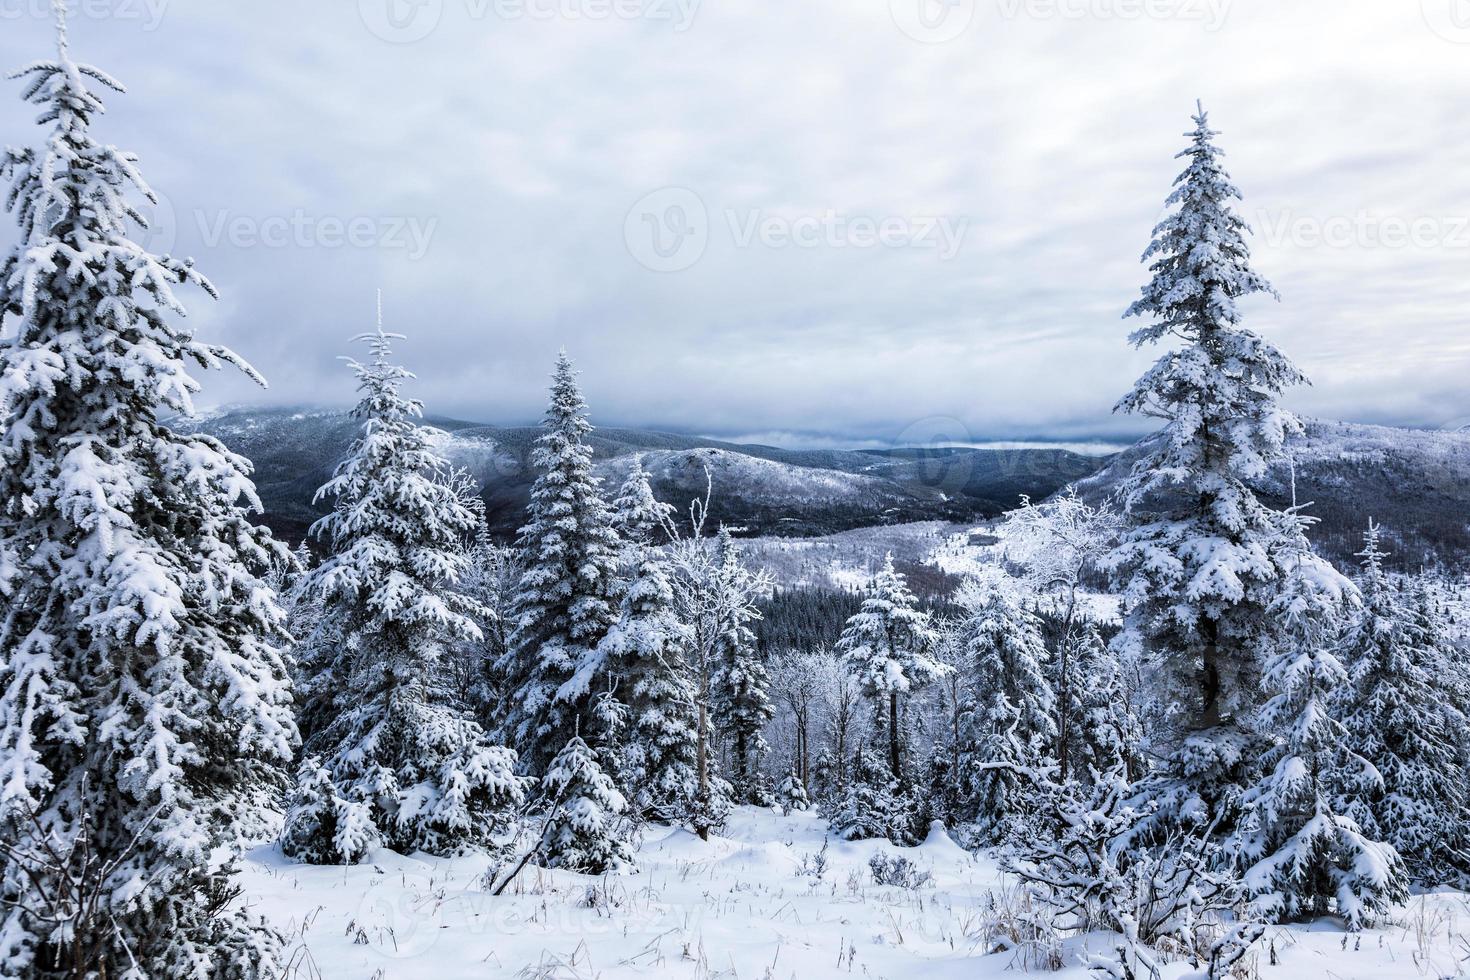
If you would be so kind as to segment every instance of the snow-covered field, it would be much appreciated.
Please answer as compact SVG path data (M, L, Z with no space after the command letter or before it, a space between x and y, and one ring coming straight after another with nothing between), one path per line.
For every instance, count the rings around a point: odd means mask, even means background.
M485 885L487 858L408 858L383 850L368 864L346 868L290 864L274 846L254 850L244 865L245 900L292 936L294 976L326 980L653 977L746 980L778 980L832 977L972 980L1025 972L1075 980L1088 976L1078 961L1084 950L1106 950L1109 936L1071 938L1057 952L1064 968L1050 973L1045 952L1007 947L998 924L1017 899L990 858L973 858L939 832L915 848L896 848L883 841L829 842L821 875L812 867L827 838L825 822L815 814L782 815L744 807L733 816L725 836L704 843L685 831L652 827L638 852L639 873L596 878L528 867L501 898L490 895ZM1333 922L1270 930L1254 968L1263 979L1461 977L1470 967L1470 899L1458 892L1416 897L1392 925L1349 937ZM905 856L932 875L932 881L914 889L875 885L867 862L876 853ZM1190 971L1177 962L1164 975L1172 979Z

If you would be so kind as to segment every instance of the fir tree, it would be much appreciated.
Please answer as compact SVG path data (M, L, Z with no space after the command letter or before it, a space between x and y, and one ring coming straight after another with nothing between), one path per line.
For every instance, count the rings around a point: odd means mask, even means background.
M1188 147L1178 155L1189 161L1167 203L1178 207L1158 224L1144 256L1154 275L1125 315L1153 318L1130 337L1137 347L1178 338L1182 345L1165 353L1115 408L1160 420L1165 424L1120 490L1129 526L1109 562L1125 583L1126 620L1123 641L1161 681L1160 701L1171 706L1165 742L1173 757L1158 791L1173 800L1160 811L1166 819L1184 813L1207 820L1227 810L1252 757L1244 723L1259 702L1259 677L1275 633L1268 613L1282 584L1285 557L1307 550L1298 526L1259 501L1249 485L1283 457L1285 439L1302 431L1297 419L1278 405L1282 391L1306 380L1285 356L1242 324L1238 301L1257 292L1276 296L1270 284L1252 269L1246 239L1249 229L1231 203L1241 195L1225 170L1205 113L1199 109Z
M555 757L542 780L543 795L553 803L543 837L547 866L596 876L633 864L631 850L622 835L627 802L599 764L596 753L578 736L574 735Z
M791 770L777 789L777 798L784 810L789 814L795 812L804 811L810 809L810 800L794 764Z
M512 750L493 744L449 684L450 663L458 645L480 639L477 604L457 589L468 564L463 543L473 535L476 519L449 479L448 466L436 451L432 432L418 424L422 405L401 395L400 386L414 375L391 361L391 341L400 335L384 333L380 323L377 332L360 336L374 354L369 363L350 362L363 396L354 412L363 429L333 477L317 495L335 500L335 509L312 528L332 549L310 580L324 603L323 623L305 647L302 665L307 752L317 755L347 798L371 803L373 826L394 849L445 854L488 842L523 796ZM315 853L331 850L324 840Z
M762 732L775 713L769 695L770 679L750 626L761 615L754 605L739 598L748 594L752 578L728 529L722 527L718 538L715 587L728 598L722 604L713 653L714 669L710 683L714 723L731 743L731 780L737 794L746 801L763 803L758 780L758 761L767 749Z
M969 584L961 598L972 613L965 626L972 681L960 722L960 771L956 776L980 835L991 842L1001 840L1015 820L1027 812L1039 786L1050 779L1051 762L1049 748L1055 742L1054 695L1045 675L1047 655L1036 617L1022 606L1012 584L998 572Z
M628 553L628 563L631 567L639 561L641 550L653 544L669 521L673 510L672 506L658 501L654 496L647 473L643 468L641 458L635 458L634 466L622 484L611 506L611 525Z
M1065 777L1061 774L1059 761L1059 778L1090 779L1093 773L1108 772L1121 768L1131 778L1142 774L1144 767L1141 751L1143 736L1142 726L1132 707L1131 694L1116 656L1103 641L1095 623L1088 623L1077 630L1076 638L1068 645L1071 652L1067 665L1068 681L1057 689L1057 725L1068 729L1065 733L1059 732L1058 745L1068 745L1071 766ZM1054 678L1062 673L1059 665L1053 663L1051 673ZM1068 703L1064 709L1061 704L1064 698Z
M191 413L198 384L188 370L231 363L259 383L261 378L231 350L200 341L174 321L185 315L175 287L215 290L191 262L150 254L129 238L131 221L143 226L132 195L156 201L131 154L95 140L90 127L103 108L98 92L124 89L103 71L72 61L61 25L57 59L30 65L17 74L49 135L36 149L9 149L0 160L0 175L11 182L6 206L19 220L19 239L0 265L0 434L0 975L260 978L277 972L281 938L231 901L234 858L255 791L290 761L296 740L285 662L283 616L265 578L289 560L289 552L249 518L260 507L246 461L209 436L177 432L161 419ZM50 918L73 888L85 891L88 906L58 926ZM47 848L76 860L47 868L35 863Z
M598 682L603 679L600 644L616 617L619 545L598 480L592 473L592 451L585 441L592 428L570 359L562 352L554 372L550 404L532 458L541 471L532 488L529 520L518 535L523 570L514 605L515 623L500 670L512 691L505 728L507 740L521 747L523 760L533 773L544 767L577 731L593 727L592 700Z
M283 852L306 863L342 865L360 863L382 839L373 823L370 802L344 799L328 771L316 757L307 757L298 770L297 782L289 800L281 844Z
M621 615L604 642L610 663L625 690L630 722L622 769L625 784L633 795L633 805L641 815L672 821L688 818L697 793L697 699L689 663L693 632L674 615L674 597L664 567L653 552L645 549L623 602Z
M1379 779L1354 779L1343 789L1338 811L1353 819L1370 838L1387 842L1402 856L1416 880L1434 883L1446 881L1470 867L1465 848L1467 792L1462 752L1470 742L1470 722L1442 685L1449 683L1444 638L1425 594L1409 596L1384 573L1379 527L1370 523L1362 553L1362 608L1343 639L1342 658L1348 681L1340 710L1348 748L1372 767Z
M928 615L921 610L903 575L895 570L890 552L859 612L848 620L836 648L863 691L886 718L887 757L891 778L906 786L908 777L903 764L903 719L900 712L901 699L915 693L945 673L945 668L931 656L937 638Z
M1394 848L1367 839L1354 821L1333 811L1332 791L1345 780L1376 785L1379 779L1370 765L1344 748L1346 732L1335 716L1339 692L1348 677L1331 648L1351 586L1315 556L1305 556L1291 572L1270 613L1284 626L1279 646L1266 665L1262 681L1269 695L1257 722L1279 741L1266 757L1267 774L1242 795L1243 816L1227 847L1237 863L1255 915L1276 922L1326 914L1333 904L1352 929L1363 927L1407 897L1406 874Z
M914 825L918 810L914 803L897 785L883 756L863 744L854 754L848 779L832 810L830 824L834 833L846 840L886 839L895 844L905 846L917 843Z

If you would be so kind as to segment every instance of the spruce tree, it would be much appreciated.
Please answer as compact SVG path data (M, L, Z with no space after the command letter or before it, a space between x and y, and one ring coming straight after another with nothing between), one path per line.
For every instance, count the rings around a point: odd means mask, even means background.
M697 698L689 660L693 641L692 631L675 617L673 592L662 564L653 550L645 548L622 604L621 615L604 642L611 670L617 675L630 718L621 771L635 808L642 816L671 821L687 819L697 794Z
M1363 551L1360 584L1364 602L1342 642L1341 658L1348 675L1340 711L1348 748L1370 765L1378 778L1352 779L1342 791L1338 810L1353 819L1371 839L1386 841L1401 855L1416 881L1441 884L1470 868L1465 848L1467 792L1463 752L1470 739L1470 722L1446 689L1452 683L1445 654L1446 642L1427 596L1421 592L1408 594L1384 572L1379 526L1370 523Z
M631 849L624 838L626 801L602 768L594 751L579 736L574 735L552 761L542 781L543 795L553 805L542 837L547 866L597 876L633 864Z
M329 771L314 756L304 760L298 771L297 782L289 798L281 844L283 852L306 863L344 865L362 862L382 839L373 823L371 803L346 799L340 793Z
M611 525L628 554L628 565L636 565L641 556L640 551L654 543L667 523L673 510L672 506L658 501L654 496L648 475L639 458L635 458L634 466L622 484L611 506Z
M903 575L895 570L890 552L859 612L848 619L836 648L864 694L873 702L887 737L887 760L891 777L906 787L909 779L903 761L904 721L900 711L901 700L917 692L944 674L946 669L931 656L937 639L928 615L921 610Z
M499 670L512 691L505 726L506 739L521 748L523 762L531 772L541 771L575 733L594 729L593 696L604 676L600 644L617 616L619 545L598 480L592 473L592 451L585 441L592 429L570 359L562 351L554 371L550 403L531 461L542 470L532 487L529 521L520 531L517 544L523 569L514 604L515 625Z
M256 790L290 761L296 741L286 667L282 613L265 579L290 560L288 550L249 517L260 509L247 462L210 437L174 430L163 419L191 413L198 384L189 371L231 363L258 383L262 379L231 350L199 340L183 325L179 286L216 291L190 261L151 254L130 238L140 198L155 201L133 155L95 139L90 128L104 108L98 93L125 90L105 72L71 60L62 23L57 57L22 69L23 95L51 130L38 148L7 150L0 162L20 234L0 270L0 561L0 975L37 978L85 976L250 978L276 975L282 940L233 900L235 858Z
M1269 695L1256 722L1277 742L1264 759L1267 774L1242 794L1242 819L1226 846L1237 865L1254 914L1269 921L1283 921L1325 914L1335 908L1353 930L1369 924L1408 897L1405 868L1393 848L1366 838L1353 820L1334 811L1333 794L1343 782L1378 784L1372 767L1345 747L1346 731L1335 715L1347 674L1331 649L1351 586L1324 562L1304 555L1290 574L1270 613L1284 626L1277 648L1266 664L1261 683Z
M353 414L362 421L361 433L318 496L334 500L334 510L312 528L331 550L310 578L324 605L321 625L305 646L301 660L306 752L319 758L347 799L371 803L373 824L391 848L445 854L490 842L524 794L514 773L515 752L492 743L450 682L450 668L459 645L481 639L474 617L483 611L458 589L468 562L463 543L473 535L476 519L454 486L431 431L418 424L423 405L402 395L399 388L414 375L392 361L391 341L401 335L384 333L380 322L376 332L357 337L373 351L369 363L350 362L362 396ZM324 841L303 853L330 853Z
M713 652L714 668L711 679L712 720L722 735L730 741L731 781L738 796L748 802L768 803L759 781L758 762L767 749L762 732L775 713L770 698L770 679L750 625L761 617L757 607L745 600L752 578L728 529L722 527L717 540L715 587L726 598L722 603Z
M1187 148L1178 155L1188 161L1166 203L1178 207L1158 224L1144 256L1154 274L1125 315L1152 318L1129 338L1136 347L1177 339L1181 344L1163 355L1114 409L1160 420L1164 426L1120 489L1128 524L1121 544L1108 559L1124 584L1126 615L1123 643L1142 657L1145 671L1161 679L1160 701L1169 706L1164 748L1172 757L1158 787L1165 820L1185 814L1207 821L1227 810L1253 760L1245 723L1259 703L1260 673L1275 634L1269 612L1283 582L1286 557L1307 550L1298 526L1261 502L1249 486L1283 456L1285 439L1302 431L1298 420L1278 404L1282 391L1306 379L1280 351L1241 324L1239 301L1256 293L1277 294L1251 266L1245 224L1232 205L1241 196L1222 164L1223 153L1201 107Z
M1036 616L1024 608L1011 583L998 572L970 583L962 597L972 614L964 626L968 642L971 683L960 721L960 771L956 774L969 814L983 840L998 842L1029 809L1039 787L1051 779L1050 747L1055 743L1054 694L1046 677L1047 655Z

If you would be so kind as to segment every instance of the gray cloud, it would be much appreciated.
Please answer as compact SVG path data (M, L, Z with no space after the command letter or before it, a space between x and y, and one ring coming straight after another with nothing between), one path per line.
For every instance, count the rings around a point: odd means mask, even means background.
M207 379L203 401L347 402L352 382L335 357L371 319L375 287L432 412L506 423L536 418L554 351L564 344L579 361L597 422L878 444L942 426L973 439L1120 438L1143 427L1109 410L1151 356L1128 348L1121 314L1146 276L1137 259L1168 190L1195 96L1210 108L1257 231L1257 261L1284 299L1252 303L1252 323L1296 358L1317 383L1291 399L1304 413L1430 426L1470 416L1469 231L1458 242L1453 226L1469 219L1470 127L1462 81L1470 46L1434 1L1287 6L1273 0L955 0L812 0L375 0L330 4L74 0L73 50L130 85L98 125L99 137L136 150L167 203L157 243L194 256L225 296L190 304L200 334L232 344L272 380L267 394L224 376ZM0 0L0 62L16 66L47 55L51 37L40 0ZM0 101L0 140L32 144L41 136L13 91ZM1418 222L1427 233L1395 245L1379 233Z

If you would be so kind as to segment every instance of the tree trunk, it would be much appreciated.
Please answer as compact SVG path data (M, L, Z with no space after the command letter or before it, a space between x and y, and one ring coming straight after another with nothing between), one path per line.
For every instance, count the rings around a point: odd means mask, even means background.
M898 695L895 691L889 694L889 758L891 771L894 779L901 782L900 775L900 743L898 727Z

